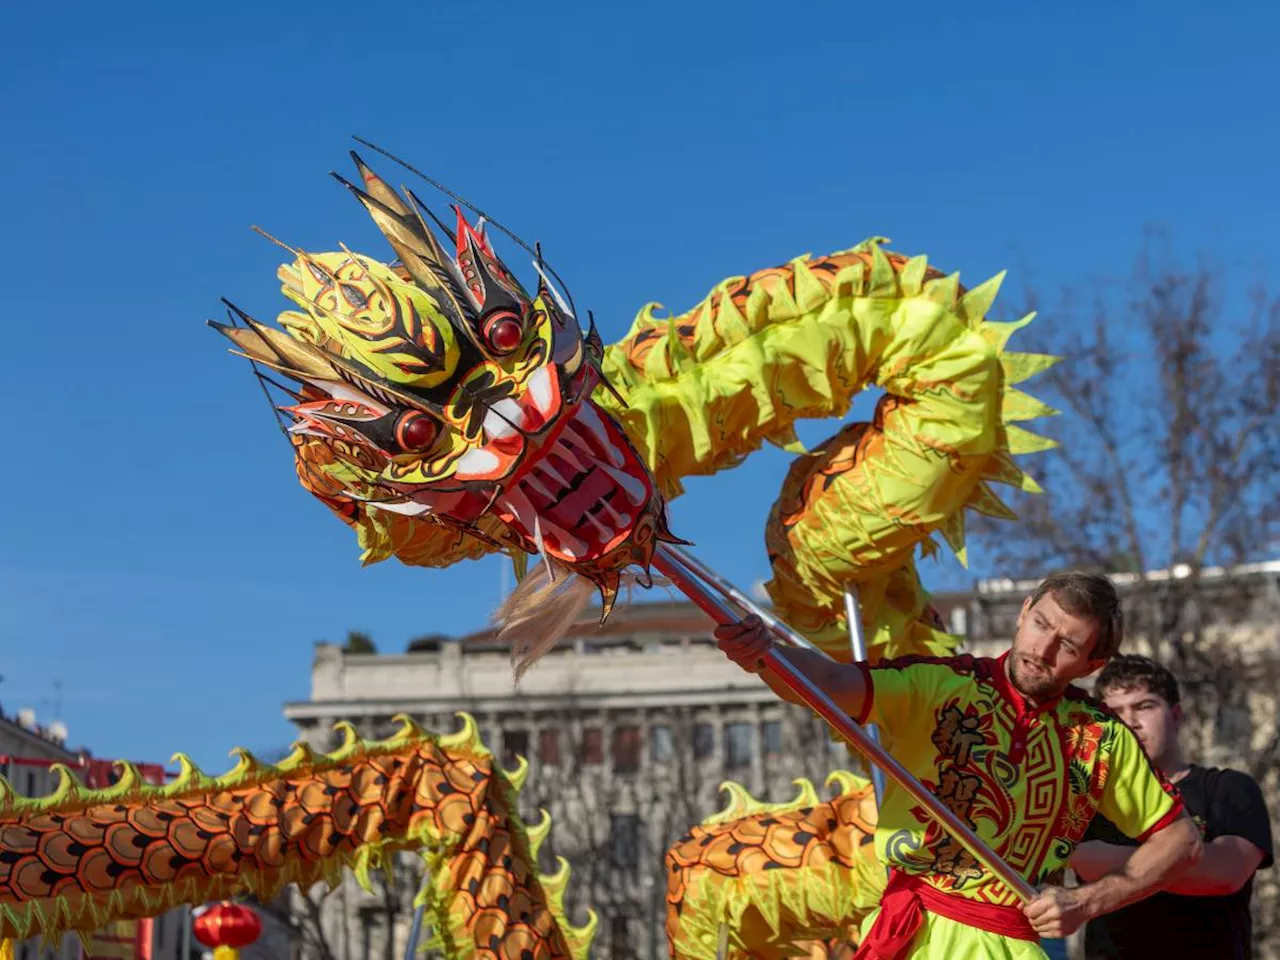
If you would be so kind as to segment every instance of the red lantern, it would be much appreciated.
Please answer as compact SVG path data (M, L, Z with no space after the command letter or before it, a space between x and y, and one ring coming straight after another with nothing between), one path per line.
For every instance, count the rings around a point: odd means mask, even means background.
M223 901L200 914L193 923L193 934L203 945L214 948L214 960L236 960L239 949L255 942L261 934L262 926L260 918L252 909L230 901Z

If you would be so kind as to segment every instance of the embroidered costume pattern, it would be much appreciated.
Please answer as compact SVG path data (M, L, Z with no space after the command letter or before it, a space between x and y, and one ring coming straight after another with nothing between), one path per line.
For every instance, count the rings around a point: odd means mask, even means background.
M886 662L866 669L871 693L861 722L878 722L891 751L921 782L969 824L1008 863L1038 886L1060 872L1095 812L1101 812L1136 839L1167 824L1181 808L1167 783L1154 772L1132 732L1079 690L1070 689L1062 697L1037 708L1026 703L1005 677L1004 660L959 657ZM1018 897L993 877L902 792L891 786L883 802L876 845L883 861L909 874L919 875L939 890L995 905L1016 906Z

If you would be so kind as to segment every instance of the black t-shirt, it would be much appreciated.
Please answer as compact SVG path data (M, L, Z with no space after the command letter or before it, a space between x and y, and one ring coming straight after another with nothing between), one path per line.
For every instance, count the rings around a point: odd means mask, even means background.
M1165 960L1247 960L1251 956L1252 926L1249 906L1253 885L1252 876L1238 892L1227 896L1188 896L1162 892L1087 923L1084 948L1087 960L1121 960L1150 957ZM1220 836L1238 836L1254 844L1265 855L1258 869L1269 867L1274 860L1270 822L1261 791L1251 777L1231 769L1192 767L1177 784L1187 810L1199 827L1206 844ZM1085 839L1127 846L1138 845L1100 815L1093 820Z

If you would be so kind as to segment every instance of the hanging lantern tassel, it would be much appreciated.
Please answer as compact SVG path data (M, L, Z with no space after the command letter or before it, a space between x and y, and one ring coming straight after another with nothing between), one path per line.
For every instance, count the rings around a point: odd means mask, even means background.
M214 950L214 960L238 960L240 949L256 941L261 934L262 924L256 912L246 906L229 901L224 901L201 913L195 920L192 929L195 936L200 942Z

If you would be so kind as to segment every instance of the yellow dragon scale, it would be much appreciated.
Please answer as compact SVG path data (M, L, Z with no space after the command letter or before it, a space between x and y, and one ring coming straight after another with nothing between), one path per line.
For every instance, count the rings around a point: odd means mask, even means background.
M181 755L182 776L164 788L147 785L125 764L121 781L107 790L87 790L63 767L59 790L45 798L23 799L0 780L0 938L55 937L66 930L87 931L120 919L156 915L177 905L249 893L268 899L292 881L305 888L318 881L335 882L345 866L367 887L371 868L391 866L388 855L398 850L422 850L432 877L425 896L434 942L451 957L485 956L586 959L596 920L577 930L567 922L562 907L567 868L550 877L538 876L534 863L550 822L526 829L515 803L528 767L506 775L480 741L472 718L464 714L461 732L443 737L427 734L406 717L398 717L402 730L386 741L362 741L349 724L338 724L345 741L333 754L315 755L302 743L279 765L264 765L242 750L235 768L218 778L207 777Z

